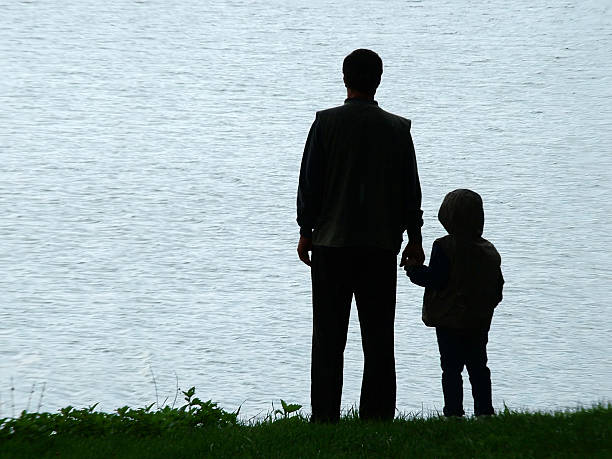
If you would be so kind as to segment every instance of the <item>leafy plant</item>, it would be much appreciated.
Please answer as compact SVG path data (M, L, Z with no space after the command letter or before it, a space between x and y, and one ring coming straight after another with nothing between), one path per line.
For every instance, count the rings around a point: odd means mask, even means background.
M126 433L138 436L150 436L172 431L187 431L204 427L223 427L237 425L238 412L230 413L222 409L210 400L204 402L195 396L195 387L183 392L187 403L179 409L167 407L151 411L155 402L143 408L133 409L127 406L121 407L112 413L96 412L97 403L81 410L70 406L60 409L58 413L29 413L24 410L19 417L0 419L0 439L16 436L28 438L70 435L87 437L107 434Z
M238 411L234 413L229 413L218 407L218 404L209 400L204 402L194 396L195 392L195 387L191 387L188 391L181 391L185 397L186 404L179 409L180 412L189 413L196 422L195 426L208 425L216 423L221 424L237 424L237 419Z
M274 404L272 404L273 407L272 416L267 415L270 421L274 420L279 414L283 419L287 419L293 413L295 413L302 408L302 405L296 404L290 404L286 403L283 399L280 400L282 409L274 409Z

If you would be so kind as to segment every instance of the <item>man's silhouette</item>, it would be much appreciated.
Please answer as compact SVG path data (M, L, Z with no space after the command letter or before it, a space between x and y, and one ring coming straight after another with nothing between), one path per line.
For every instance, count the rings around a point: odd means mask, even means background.
M339 419L343 376L343 354L346 343L351 302L354 294L359 317L364 355L364 367L359 412L361 419L390 419L394 418L396 389L394 351L394 324L397 270L397 255L401 247L404 231L408 232L409 241L402 255L401 266L410 258L419 263L424 261L421 237L422 216L420 186L409 120L381 110L374 98L382 73L382 60L375 52L360 48L347 56L343 63L344 82L347 89L347 98L341 106L318 112L310 130L302 159L297 200L297 221L300 227L298 253L301 260L311 268L313 296L313 328L311 382L312 422L334 422Z

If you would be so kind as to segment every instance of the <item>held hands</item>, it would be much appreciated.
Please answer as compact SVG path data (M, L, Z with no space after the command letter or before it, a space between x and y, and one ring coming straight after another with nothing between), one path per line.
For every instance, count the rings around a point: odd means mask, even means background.
M297 249L298 255L301 261L307 265L307 266L311 266L311 262L309 253L312 249L312 239L304 237L305 236L300 236L300 237Z
M412 267L421 266L422 264L423 263L419 263L414 259L408 259L404 264L403 266L406 271L408 272L409 268Z
M421 244L412 243L408 243L403 252L401 258L400 267L404 267L405 269L411 266L416 266L421 265L425 262L425 257L423 249Z

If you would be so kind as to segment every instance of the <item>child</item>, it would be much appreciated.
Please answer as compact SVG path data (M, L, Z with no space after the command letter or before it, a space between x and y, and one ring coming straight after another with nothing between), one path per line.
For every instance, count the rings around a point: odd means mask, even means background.
M436 240L433 244L429 266L419 265L409 261L405 269L412 282L425 288L422 313L422 320L427 326L436 327L437 338L441 361L445 416L463 416L463 384L461 375L464 365L467 367L474 400L474 415L494 415L492 403L490 371L487 365L486 345L494 309L502 299L503 278L500 267L501 257L493 245L481 237L484 224L484 215L482 199L477 193L466 189L458 189L447 194L439 210L438 218L449 234Z

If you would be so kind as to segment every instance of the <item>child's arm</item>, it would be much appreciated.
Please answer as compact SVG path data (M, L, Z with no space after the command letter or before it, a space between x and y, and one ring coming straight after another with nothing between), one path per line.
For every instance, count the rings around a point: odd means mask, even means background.
M447 284L450 270L450 262L448 258L441 248L434 242L432 249L430 262L429 266L423 265L418 265L406 266L405 271L412 282L420 286L439 290L443 289Z

